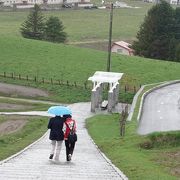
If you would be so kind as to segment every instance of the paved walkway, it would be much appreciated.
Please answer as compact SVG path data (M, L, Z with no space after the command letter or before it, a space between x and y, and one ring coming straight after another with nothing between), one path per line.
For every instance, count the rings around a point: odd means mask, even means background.
M71 162L66 162L65 155L65 150L64 145L60 157L60 164L55 164L48 160L50 149L50 142L48 138L49 132L48 132L38 141L18 155L12 158L0 162L0 180L26 180L30 179L51 180L110 180L116 180L127 179L127 177L110 162L98 149L88 134L85 125L85 119L93 115L90 112L90 103L77 103L69 106L72 110L73 118L77 120L78 141L75 148L74 155ZM26 114L33 115L39 115L48 116L48 113L42 112L30 112ZM25 114L23 113L15 113L18 114Z
M176 130L180 130L180 83L176 83L178 84L172 84L155 90L150 93L145 97L140 121L138 131L139 134L146 134L151 133L157 131L165 131Z

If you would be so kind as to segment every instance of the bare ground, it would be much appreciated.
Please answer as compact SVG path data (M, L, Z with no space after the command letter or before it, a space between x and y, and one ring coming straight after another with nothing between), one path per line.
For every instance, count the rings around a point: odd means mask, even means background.
M34 106L26 105L15 104L7 103L0 103L0 109L13 110L19 110L19 109L23 110L28 108L32 108Z
M0 93L8 95L18 95L30 97L35 97L42 96L47 97L48 95L48 93L39 89L35 88L28 87L17 85L2 83L0 83ZM8 116L8 118L6 122L0 123L0 136L3 135L12 133L19 130L24 127L24 126L27 122L27 117L23 116L18 116L18 118L14 116ZM8 103L0 103L0 109L14 110L21 109L23 110L25 107L25 105L14 104ZM28 104L28 108L30 107ZM27 104L26 107L27 109Z
M8 95L12 95L10 96L14 95L18 96L18 95L30 97L37 97L39 96L48 97L48 93L45 91L35 88L28 87L24 86L9 84L4 83L0 83L0 93Z
M6 121L0 124L0 136L3 135L12 133L17 131L23 127L25 126L23 125L25 125L27 121L25 120L9 120L7 121Z
M176 152L168 152L160 153L162 154L158 156L157 163L169 168L170 169L170 173L175 176L180 177L180 152L178 151L174 151Z

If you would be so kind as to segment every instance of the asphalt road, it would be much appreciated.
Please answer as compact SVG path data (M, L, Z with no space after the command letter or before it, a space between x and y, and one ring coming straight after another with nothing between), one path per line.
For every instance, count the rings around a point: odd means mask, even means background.
M142 111L142 115L140 119L138 131L138 133L143 135L148 134L154 132L161 131L180 130L180 83L176 83L178 84L174 84L163 87L152 92L145 97L144 104Z

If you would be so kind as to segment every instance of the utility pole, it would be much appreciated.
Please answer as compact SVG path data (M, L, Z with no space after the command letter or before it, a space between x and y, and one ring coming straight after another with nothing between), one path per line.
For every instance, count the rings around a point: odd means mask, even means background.
M107 68L107 72L110 72L111 68L111 43L112 33L112 29L113 15L113 3L111 3L110 19L109 34L109 40L108 49L108 53Z

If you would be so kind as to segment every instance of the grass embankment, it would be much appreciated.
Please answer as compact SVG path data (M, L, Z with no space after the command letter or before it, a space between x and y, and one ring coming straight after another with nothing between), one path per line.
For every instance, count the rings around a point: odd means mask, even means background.
M27 76L32 77L36 76L39 81L34 83L27 81L19 81L16 79L3 79L1 76L1 81L28 85L33 85L33 86L46 89L50 92L51 96L49 99L64 102L68 102L89 101L90 97L90 89L79 88L47 84L40 83L43 78L50 80L52 78L58 80L68 81L74 83L75 81L83 86L89 77L93 75L95 71L99 70L103 71L106 70L107 60L107 53L94 50L74 47L69 45L55 44L47 42L31 40L20 38L9 38L1 37L0 40L1 53L0 62L0 72L2 75L5 71L8 74L14 73L17 78L19 74L25 77ZM180 63L167 62L136 57L131 57L113 54L111 64L111 70L114 72L123 72L124 74L121 84L121 92L120 97L122 101L130 102L133 96L133 87L136 86L137 88L142 84L152 83L170 80L179 79ZM124 85L130 86L132 90L132 94L124 94ZM89 81L89 86L92 84Z
M136 126L137 126L135 121L130 122L126 124L126 132L125 137L121 138L119 134L119 115L115 114L110 116L101 115L88 119L87 124L88 129L90 134L96 143L99 147L111 160L115 165L125 173L130 180L137 180L141 179L146 180L169 180L178 179L180 176L179 171L177 175L176 168L179 168L180 153L177 157L175 156L180 150L179 142L180 140L179 131L177 134L171 135L171 133L164 135L162 139L161 134L155 138L143 136L136 135ZM174 139L173 145L168 142L173 139ZM152 145L151 148L147 148L147 144ZM162 140L162 144L158 143ZM167 138L172 137L174 138Z
M24 119L28 121L24 127L18 131L16 132L0 136L0 160L4 159L10 156L11 155L16 153L35 141L35 140L39 138L44 134L47 129L47 122L48 124L47 118L41 117L28 117L28 116ZM11 118L10 116L1 116L0 118L0 122L3 122L8 120L13 119L15 115Z
M132 121L126 123L126 129L124 138L120 137L120 122L119 124L120 114L106 115L100 115L87 119L87 126L89 133L99 147L117 167L123 171L127 176L131 180L137 180L141 179L146 180L172 180L179 179L180 175L180 143L180 132L154 133L150 135L146 136L140 136L136 133L137 127L137 119L138 111L140 103L140 99L139 97L133 116ZM151 87L146 87L141 95L146 91Z
M47 110L51 105L44 104L40 103L36 103L28 102L20 100L16 99L18 100L9 99L5 97L4 98L0 98L0 112L9 112L22 111L20 112L25 111L30 111L37 110L35 111Z

